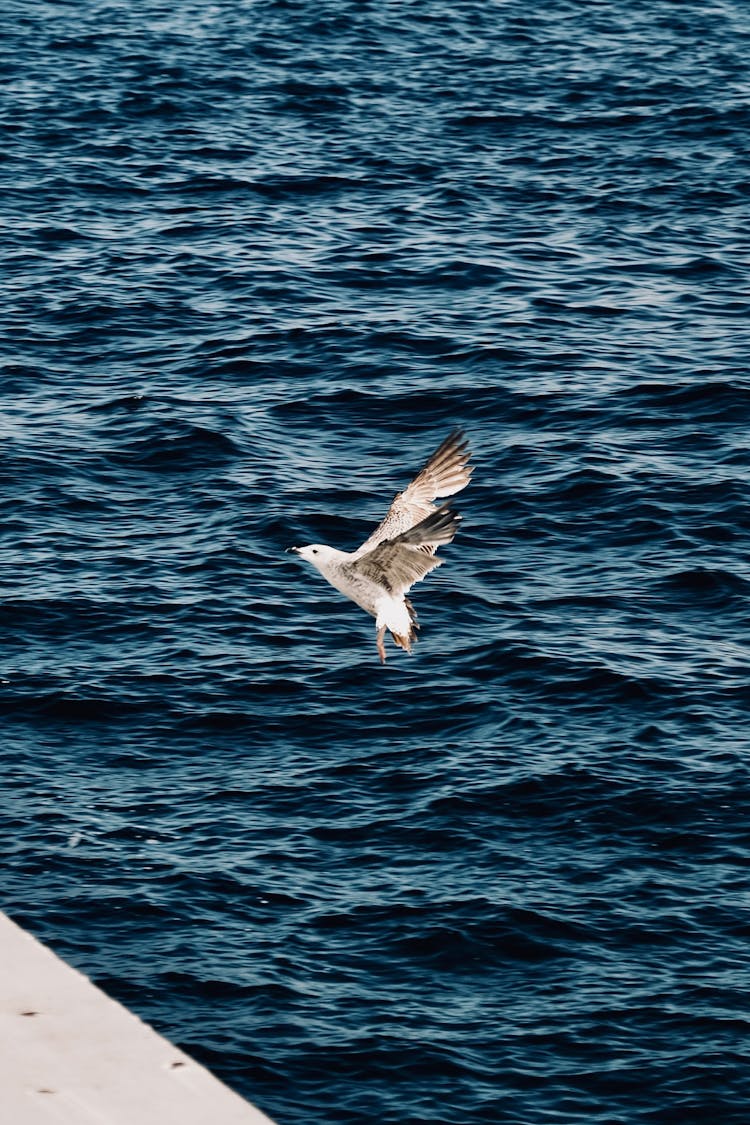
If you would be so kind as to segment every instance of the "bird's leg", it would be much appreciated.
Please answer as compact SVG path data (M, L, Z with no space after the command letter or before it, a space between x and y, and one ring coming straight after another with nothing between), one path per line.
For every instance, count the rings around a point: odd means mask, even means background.
M386 657L384 639L386 631L386 627L384 626L377 630L377 648L381 663L383 665L386 661Z

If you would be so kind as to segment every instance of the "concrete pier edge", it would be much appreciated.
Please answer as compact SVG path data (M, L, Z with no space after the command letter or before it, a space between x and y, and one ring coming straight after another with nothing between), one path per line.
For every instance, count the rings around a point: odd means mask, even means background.
M206 1069L109 996L0 911L0 1121L15 1125L250 1125L273 1125L272 1120L223 1084Z

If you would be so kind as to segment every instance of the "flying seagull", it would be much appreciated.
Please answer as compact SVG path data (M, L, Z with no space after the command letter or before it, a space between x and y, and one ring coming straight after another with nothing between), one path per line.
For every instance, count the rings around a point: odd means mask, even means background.
M377 647L382 664L386 658L384 639L387 629L397 646L410 653L418 625L415 610L406 595L413 585L445 561L434 556L437 548L452 541L462 517L446 503L436 506L432 501L458 494L469 482L472 470L468 466L470 455L467 440L461 430L455 430L439 447L404 491L397 494L385 518L365 542L354 552L348 553L326 545L315 544L288 549L316 568L329 583L376 619Z

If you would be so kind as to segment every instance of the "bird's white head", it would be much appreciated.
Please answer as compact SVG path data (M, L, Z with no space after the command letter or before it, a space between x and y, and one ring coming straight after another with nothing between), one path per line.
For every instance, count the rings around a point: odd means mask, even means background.
M306 546L289 548L291 552L297 554L300 558L309 563L319 571L325 572L330 566L343 553L327 545L317 544L306 545Z

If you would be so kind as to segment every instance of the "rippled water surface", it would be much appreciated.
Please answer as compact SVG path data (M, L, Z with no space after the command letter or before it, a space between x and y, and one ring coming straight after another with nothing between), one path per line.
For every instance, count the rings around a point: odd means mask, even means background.
M218 0L214 3L9 3L0 48L6 90L0 112L4 190L1 514L2 904L12 914L284 1125L641 1125L745 1125L750 1105L748 827L750 340L749 232L750 12L743 0L499 3ZM458 423L475 449L475 481L457 500L465 519L444 567L413 592L424 630L415 652L378 665L372 621L283 550L314 539L354 549L433 448Z

